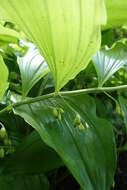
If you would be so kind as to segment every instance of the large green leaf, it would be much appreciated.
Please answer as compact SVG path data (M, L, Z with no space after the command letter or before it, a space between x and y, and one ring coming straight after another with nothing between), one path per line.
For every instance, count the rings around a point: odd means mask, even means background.
M106 120L100 119L96 116L96 109L95 104L93 99L88 96L80 95L70 97L65 97L64 101L60 98L51 98L47 100L34 103L27 105L23 105L15 109L15 113L19 114L22 117L37 130L43 140L51 147L60 155L64 162L71 171L74 176L80 184L83 190L109 190L113 181L114 174L116 165L116 158L114 138L113 134L112 127ZM81 121L82 125L75 127L74 121L77 113L81 116ZM58 118L56 112L53 108L57 108ZM59 111L61 107L63 110ZM59 114L64 111L64 113Z
M125 0L105 0L107 11L107 25L103 28L106 29L114 27L117 27L122 25L127 24L127 1Z
M26 96L32 87L43 77L49 72L49 69L47 64L44 59L39 53L39 52L35 47L31 47L27 53L24 57L18 57L18 63L20 70L22 81L22 92L23 96Z
M98 51L98 52L94 57L93 59L95 68L98 76L98 84L99 86L103 86L104 83L116 72L126 64L127 64L127 45L123 44L119 42L120 43L116 43L112 48L106 48L108 47L101 49L103 50Z
M63 165L63 163L55 151L50 148L41 140L40 135L36 132L34 131L30 133L30 129L31 127L20 117L11 113L3 113L0 117L0 123L5 126L6 129L13 145L15 149L15 151L13 154L5 156L4 164L1 163L3 160L0 159L0 171L2 170L3 173L7 175L22 175L39 174L44 173L57 168ZM14 96L12 97L9 98L14 101L18 101L18 97L16 100Z
M46 177L42 174L40 175L17 175L13 176L7 175L0 175L0 189L5 190L11 190L9 189L16 190L49 190L49 183Z
M39 175L42 173L44 173L50 171L59 167L63 165L62 161L61 160L58 156L55 151L48 147L41 139L37 132L33 132L25 138L21 144L16 147L15 153L7 158L5 161L3 169L3 173L7 175L7 174L12 175L35 175Z
M2 98L4 94L8 87L8 81L7 83L8 77L8 70L5 64L4 63L2 56L0 54L0 100Z
M1 18L14 22L30 37L40 50L45 59L49 66L53 74L56 86L56 91L60 90L68 81L76 76L81 70L85 69L93 55L99 49L101 33L100 32L100 25L106 23L106 13L104 4L104 0L85 0L66 0L62 1L56 0L21 0L23 1L15 0L0 0L0 14Z

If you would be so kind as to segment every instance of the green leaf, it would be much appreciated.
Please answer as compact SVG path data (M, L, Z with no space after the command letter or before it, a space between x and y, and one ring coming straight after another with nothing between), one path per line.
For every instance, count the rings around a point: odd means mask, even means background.
M127 24L127 1L125 0L105 0L107 11L107 25L102 28L105 29L106 29L114 27L123 26L121 25Z
M34 47L31 47L27 53L22 59L22 57L18 57L18 63L21 75L22 81L22 94L23 96L27 96L28 93L35 84L50 71L47 64L44 60L44 59L40 54L38 50Z
M3 27L4 26L0 25L0 46L2 43L2 45L6 43L18 43L20 37L19 33L11 29Z
M123 115L125 125L126 135L127 133L127 100L121 96L119 96L119 101L120 105Z
M6 159L4 164L3 173L7 175L7 174L12 175L32 175L34 174L39 175L39 174L47 172L57 168L63 165L63 163L54 150L53 150L46 145L45 144L41 139L37 132L33 132L25 138L21 144L16 147L16 149L15 153Z
M42 174L40 175L28 175L24 176L24 175L22 176L18 175L14 176L6 175L0 175L0 189L5 190L11 190L9 189L18 190L16 189L21 190L49 190L49 183L46 177Z
M106 81L116 72L126 64L127 64L127 46L119 42L120 43L116 43L112 48L107 48L107 47L99 51L98 52L94 57L93 59L95 68L98 76L98 84L100 87L103 86Z
M64 101L60 98L51 98L47 100L20 106L15 109L15 113L16 113L22 117L37 130L44 142L54 149L61 157L74 176L80 184L83 190L109 190L112 184L116 165L116 156L114 138L112 127L108 121L100 119L96 116L96 109L95 104L93 99L88 96L80 95L75 96L67 97L66 96ZM77 125L75 120L77 113L81 118L81 125Z
M13 174L14 175L18 175L37 174L44 173L57 168L64 165L63 164L63 163L55 151L50 148L41 140L40 135L36 132L35 131L30 133L30 129L31 126L26 123L22 118L17 115L15 115L12 113L4 113L0 115L0 122L6 129L8 133L10 140L11 138L12 145L15 148L15 152L11 155L5 157L4 164L1 164L1 159L0 162L0 170L2 165L3 174L9 175ZM13 102L18 102L20 97L16 98L13 94L10 95L13 97L10 97L11 101L9 104ZM1 109L5 108L2 106L0 106L0 110ZM28 135L29 132L30 134Z
M19 25L19 26L33 41L35 43L47 62L52 73L53 73L56 89L58 91L70 80L74 78L81 70L85 69L94 54L96 53L100 46L100 37L101 39L100 25L106 23L106 12L104 2L103 0L89 0L89 4L87 0L66 0L62 1L56 0L21 0L23 1L15 0L0 0L0 15L3 19L11 21Z
M0 101L8 87L8 81L7 83L8 77L8 70L5 64L4 63L2 56L0 54Z

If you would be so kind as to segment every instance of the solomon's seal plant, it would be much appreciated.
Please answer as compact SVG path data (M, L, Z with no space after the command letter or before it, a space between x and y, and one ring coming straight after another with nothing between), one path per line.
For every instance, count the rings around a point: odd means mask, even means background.
M118 30L123 31L122 25L126 31L127 20L127 3L123 0L114 0L42 0L0 0L0 165L0 188L8 190L17 188L26 190L29 186L30 190L41 189L47 190L52 189L58 189L55 187L71 174L75 179L76 188L84 190L110 190L115 182L114 177L116 169L117 153L126 149L127 109L126 95L127 83L126 65L127 61L127 41L124 35L117 34ZM66 168L67 174L62 173L56 180L52 180L64 168Z

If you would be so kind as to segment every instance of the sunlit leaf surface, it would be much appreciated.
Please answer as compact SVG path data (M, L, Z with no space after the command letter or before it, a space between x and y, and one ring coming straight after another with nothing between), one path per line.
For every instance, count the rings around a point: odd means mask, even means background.
M125 24L127 24L127 1L125 0L105 0L107 11L107 22L106 26L103 27L103 29L107 29L109 28L121 26Z
M22 81L22 92L23 96L26 96L32 87L43 77L49 72L49 68L43 57L41 56L39 52L35 47L36 46L31 46L31 47L27 53L24 57L18 57L18 63L21 75Z
M116 45L111 48L107 48L107 47L99 51L98 52L94 57L93 59L95 68L98 76L98 84L99 86L103 86L104 83L116 72L126 64L127 64L127 45L121 43L117 43Z
M93 55L99 48L101 39L100 25L106 23L106 13L104 4L103 0L84 0L66 0L62 1L56 0L21 0L23 1L15 0L0 0L0 15L3 19L11 21L19 25L19 26L33 41L37 46L44 57L50 68L53 74L55 82L56 87L56 91L59 91L68 81L76 76L81 70L85 69Z

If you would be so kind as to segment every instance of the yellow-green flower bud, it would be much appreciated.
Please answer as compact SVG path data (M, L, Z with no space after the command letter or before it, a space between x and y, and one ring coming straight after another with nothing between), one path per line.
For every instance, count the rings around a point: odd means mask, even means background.
M9 138L5 138L3 142L4 142L4 145L9 146L12 144L10 139Z
M61 122L61 113L59 111L58 118Z
M4 158L5 154L5 152L3 148L0 148L0 157L1 159Z
M81 118L79 114L76 114L76 116L74 122L75 126L80 125L81 121Z
M63 112L65 111L61 108L59 109L61 114L65 113Z
M5 127L3 125L2 128L0 130L0 139L3 139L7 137L7 133Z
M78 129L81 131L85 130L85 128L83 124L81 122L79 126L78 124Z
M53 115L55 118L59 118L58 117L59 114L57 109L55 107L53 110Z

